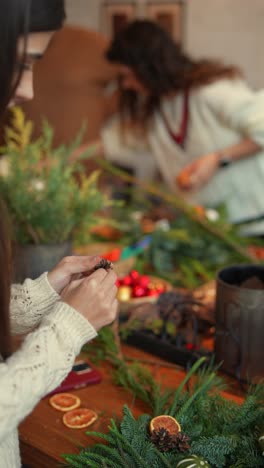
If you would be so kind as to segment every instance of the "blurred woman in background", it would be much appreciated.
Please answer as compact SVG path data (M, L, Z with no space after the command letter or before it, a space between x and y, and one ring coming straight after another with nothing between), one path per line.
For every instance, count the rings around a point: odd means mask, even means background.
M69 257L64 259L49 273L45 273L34 281L27 279L22 286L16 285L12 286L10 295L11 265L11 243L4 208L0 203L0 259L2 268L0 274L0 460L0 466L6 468L21 467L18 442L17 427L24 417L28 415L41 398L59 385L71 369L75 358L83 344L95 337L99 329L113 321L117 312L116 290L116 276L113 271L107 272L102 269L92 272L100 257ZM33 97L32 75L34 62L44 54L56 30L62 26L64 18L64 4L62 0L0 0L0 116L2 117L7 106ZM33 329L17 352L12 354L10 335L10 326L13 333L26 333ZM91 275L82 279L82 273L91 271Z
M162 28L150 21L140 20L131 23L114 37L106 54L107 60L119 66L119 82L120 94L118 115L105 126L95 150L114 162L135 168L138 175L151 178L158 169L168 187L172 190L182 194L190 201L208 206L216 206L222 203L226 204L230 222L254 221L264 216L263 184L264 180L264 92L254 92L246 84L239 69L233 66L227 66L217 61L207 60L194 60L182 52L180 48Z

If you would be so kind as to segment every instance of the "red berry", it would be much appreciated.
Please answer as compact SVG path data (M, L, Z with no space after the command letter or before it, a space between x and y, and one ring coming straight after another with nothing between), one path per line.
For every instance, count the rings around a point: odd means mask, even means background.
M132 292L132 296L135 297L142 297L146 296L146 289L139 285L137 285L133 288Z
M143 275L139 277L138 282L139 285L145 288L147 288L150 282L150 278L146 275Z
M150 288L147 292L147 295L150 296L158 296L159 294L159 293L156 289L152 288L151 290Z
M139 279L139 277L140 275L138 271L134 270L133 269L130 273L130 276L134 283L135 282Z
M132 284L132 278L128 275L126 275L126 276L122 278L122 284L126 286L131 286Z
M194 344L190 343L186 343L185 347L186 347L187 350L191 351L195 349L196 347Z

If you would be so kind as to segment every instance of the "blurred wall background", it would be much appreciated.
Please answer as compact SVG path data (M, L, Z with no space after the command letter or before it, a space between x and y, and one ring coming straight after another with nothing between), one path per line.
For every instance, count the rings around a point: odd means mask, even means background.
M185 35L184 42L185 50L197 57L203 56L219 58L238 65L243 69L250 84L257 88L264 87L264 0L185 0L186 8ZM66 0L68 23L82 26L104 32L101 25L102 11L102 6L105 0ZM140 12L147 0L137 0ZM164 0L164 3L169 3L169 0Z

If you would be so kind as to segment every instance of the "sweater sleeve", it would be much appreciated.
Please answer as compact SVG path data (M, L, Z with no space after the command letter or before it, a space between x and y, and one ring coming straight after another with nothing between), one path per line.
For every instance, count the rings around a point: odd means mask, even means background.
M12 334L22 334L26 333L38 325L43 316L47 313L52 305L61 298L60 297L51 286L48 280L47 273L43 273L40 277L35 280L28 279L21 285L16 284L12 285L11 292L10 315L11 323Z
M84 344L96 336L96 332L90 323L77 312L65 303L58 302L54 307L51 313L44 317L38 329L28 335L20 349L5 362L0 364L0 442L17 427L24 417L28 415L41 398L59 385L71 369L75 358Z
M127 131L124 136L120 127L120 120L118 114L110 119L106 125L101 129L101 138L103 143L105 159L106 157L111 163L119 165L125 168L132 169L137 177L144 180L153 178L157 170L157 166L149 143L148 132L145 137L138 137L132 132Z
M127 130L124 135L121 128L121 124L120 119L118 113L115 116L111 118L101 130L101 135L105 151L107 156L113 158L119 153L124 154L132 152L139 150L148 150L148 145L147 138L137 138L135 134L131 131Z
M229 127L241 133L242 136L250 138L264 148L264 90L258 91L252 91L243 80L233 79L228 80L220 80L212 84L201 89L201 96L211 111L220 118L223 123Z

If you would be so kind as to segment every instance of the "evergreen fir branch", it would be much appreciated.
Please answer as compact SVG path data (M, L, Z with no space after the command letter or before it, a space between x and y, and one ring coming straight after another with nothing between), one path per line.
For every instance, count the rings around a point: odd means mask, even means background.
M174 395L173 401L171 406L166 413L170 415L170 416L174 416L175 413L177 408L179 397L185 386L192 376L198 369L206 360L206 358L202 357L194 364L187 374L178 387Z
M80 462L81 462L83 467L87 466L91 467L92 466L96 468L100 467L101 468L102 466L103 460L102 456L96 453L91 450L89 453L86 450L85 453L83 453L81 452L79 456Z
M238 436L234 437L218 435L211 438L200 437L199 441L192 442L191 447L192 453L194 453L203 456L210 463L219 468L228 466L227 461L227 457L230 453L236 449L238 442Z
M111 435L107 434L94 431L87 431L86 434L87 435L91 437L95 437L100 438L104 440L110 444L115 442L115 440Z
M127 405L125 405L123 409L123 416L124 414L122 421L120 425L120 430L123 436L124 435L127 439L127 440L131 441L136 433L138 425L137 422L133 416Z
M196 389L196 390L189 398L186 402L180 409L176 414L176 418L178 418L180 419L182 415L183 415L192 404L195 399L201 394L205 392L211 387L211 383L215 377L215 375L213 372L208 378L208 380L204 382L201 386Z
M122 443L127 452L132 456L135 463L135 466L139 468L149 468L148 464L145 461L138 453L129 442L119 431L114 424L110 429L110 433L113 433Z
M251 384L248 389L248 391L247 393L249 397L251 395L255 397L257 402L263 407L264 405L264 379L259 382L259 383L255 385Z
M115 444L111 447L101 444L96 444L94 451L96 450L96 453L101 456L101 459L105 459L109 461L111 461L116 464L115 467L118 466L126 468L127 464L127 462L124 456L121 456L116 447L118 444L118 440L119 439L115 438L116 440Z
M83 464L79 461L80 456L78 455L73 455L63 454L62 456L67 462L69 467L74 468L83 468Z
M245 466L244 461L238 460L240 461L238 461L235 463L229 466L229 468L245 468Z
M223 378L218 375L217 372L221 366L221 363L217 365L215 364L213 360L211 360L210 364L205 366L198 369L195 381L193 387L195 389L203 384L203 382L207 380L211 373L214 372L215 374L215 378L211 380L211 388L217 388L217 390L223 390L227 388L227 385ZM209 387L208 390L209 392Z
M124 468L132 468L134 467L133 460L132 461L131 457L126 457L125 451L123 446L122 445L121 441L118 438L116 441L116 445L119 452L122 455L123 459L126 459L126 466L125 464Z
M198 389L200 396L195 392L191 396L187 390L180 396L179 402L185 408L181 417L182 426L191 439L191 453L195 453L208 460L214 468L230 467L259 468L263 466L263 459L257 443L257 437L252 428L259 419L254 410L254 418L240 429L241 419L253 408L250 396L246 400L250 399L246 410L236 403L225 399L216 394L203 393L206 382ZM72 456L71 461L79 463L78 467L83 466L94 466L89 464L89 460L95 460L94 454L100 457L101 465L93 465L102 467L104 461L108 467L107 460L116 464L116 468L125 467L130 468L151 466L155 468L175 468L176 464L183 458L183 454L175 451L164 453L159 452L149 439L148 429L151 416L146 414L142 415L136 420L128 407L124 406L124 416L119 428L113 419L108 433L103 435L103 439L109 442L109 446L98 444L82 452L82 456ZM233 413L238 424L233 427L233 433L230 432L230 426L233 422ZM87 434L98 437L102 435L97 432L90 432ZM125 465L121 464L121 460L125 461ZM228 410L231 416L227 418ZM131 424L131 431L128 425ZM192 429L196 426L196 431ZM80 464L83 459L83 465Z
M114 382L131 392L137 397L150 406L155 415L161 413L158 411L163 411L165 404L169 400L167 400L172 391L168 390L162 391L160 386L154 379L149 370L142 366L136 362L132 365L129 365L121 361L114 373Z
M112 468L117 468L112 465L108 465L109 462L107 462L103 461L103 463L102 468L108 468L108 466L112 466Z
M174 393L172 389L166 390L167 389L163 390L160 394L156 393L157 394L153 393L153 398L152 411L153 417L157 416L161 414L165 414L170 401L173 394Z
M131 442L136 434L140 431L140 434L146 434L146 429L151 418L147 415L142 415L138 418L137 422L135 419L127 405L125 405L123 409L123 412L124 416L120 424L120 432Z
M264 390L263 383L258 387L251 389L251 393L246 399L244 405L239 405L233 401L226 400L217 393L209 393L215 381L215 374L212 370L212 366L207 369L201 367L204 361L196 363L176 391L172 403L169 407L171 394L167 394L167 399L157 383L151 384L152 375L145 374L144 367L137 372L138 364L130 367L116 359L114 352L110 352L112 363L119 368L121 376L120 382L126 388L133 387L137 395L147 398L152 410L152 415L142 415L136 420L128 407L124 407L124 415L119 428L112 420L112 425L105 439L111 448L127 461L127 466L132 468L150 466L154 468L164 468L163 456L166 460L167 466L175 468L176 464L184 457L181 453L173 452L160 455L155 447L149 440L148 428L150 419L155 415L156 408L154 403L161 405L160 408L168 408L169 413L175 404L175 410L171 415L176 417L180 422L185 433L189 435L191 442L192 453L196 453L209 461L214 468L229 467L257 468L262 466L263 460L257 441L257 430L262 429L263 417L263 409L262 405ZM184 390L185 386L198 369L198 375L192 384L191 390ZM153 391L154 396L151 401L149 390ZM134 387L133 381L138 377L139 379ZM92 453L97 450L96 446L92 449ZM125 374L130 372L129 377Z
M247 453L243 454L243 455L238 452L237 456L239 457L234 463L230 463L227 468L263 468L264 464L263 462L263 458L260 454L255 451L253 452Z
M254 395L249 395L246 399L241 406L239 413L234 421L230 425L229 429L231 433L237 430L238 427L241 432L247 428L251 428L252 430L257 421L262 421L264 426L264 408L260 407Z
M91 467L94 468L102 468L104 461L101 456L95 453L89 453L86 460L84 461L82 461L82 468L85 466Z
M174 468L174 464L173 466L167 459L166 456L157 449L155 447L155 453L157 457L157 458L162 464L163 465L158 465L162 468Z

